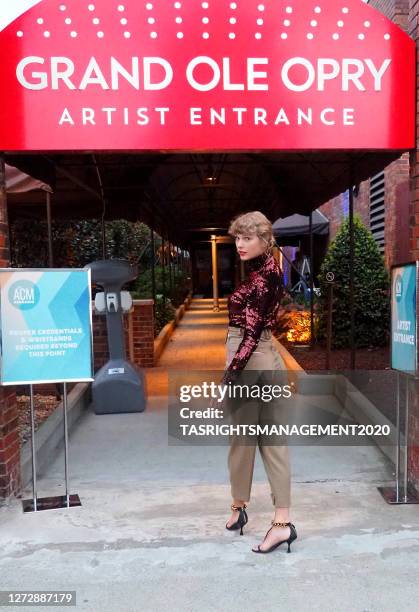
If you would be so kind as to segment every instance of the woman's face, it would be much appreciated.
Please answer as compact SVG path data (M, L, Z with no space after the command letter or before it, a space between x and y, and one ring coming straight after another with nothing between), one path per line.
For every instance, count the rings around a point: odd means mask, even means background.
M241 260L245 261L253 258L263 253L266 249L266 243L256 234L236 234L235 240L236 248L239 254Z

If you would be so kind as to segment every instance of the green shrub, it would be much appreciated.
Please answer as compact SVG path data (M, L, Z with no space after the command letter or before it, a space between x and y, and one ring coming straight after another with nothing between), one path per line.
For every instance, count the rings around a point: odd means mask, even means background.
M154 335L157 336L163 327L169 322L174 319L175 315L176 309L171 302L170 299L166 299L165 303L163 303L163 295L156 295L155 307L154 328Z
M382 346L387 344L389 339L390 309L390 278L377 244L368 228L364 225L359 215L354 214L354 301L355 323L355 343L357 347ZM344 348L350 346L350 311L349 288L349 219L346 218L329 247L318 277L321 290L320 307L319 338L325 340L327 320L328 283L326 281L326 272L333 272L335 277L333 309L332 348Z
M54 261L55 267L71 267L80 268L93 261L103 257L102 248L102 231L100 219L69 221L52 220L52 230ZM106 230L106 258L119 258L126 259L133 263L138 263L140 259L146 265L151 265L150 232L148 226L140 222L133 223L123 220L114 220L105 222ZM13 267L48 267L48 233L46 221L40 220L25 220L20 219L11 223L12 263Z
M182 304L189 290L189 285L187 279L187 275L181 270L175 271L174 280L172 271L172 290L170 291L168 266L166 266L165 273L165 283L163 288L163 265L155 265L155 280L156 294L165 295L167 299L170 299L173 305L177 307ZM152 272L150 268L140 273L138 279L133 283L132 292L134 299L144 299L152 297Z

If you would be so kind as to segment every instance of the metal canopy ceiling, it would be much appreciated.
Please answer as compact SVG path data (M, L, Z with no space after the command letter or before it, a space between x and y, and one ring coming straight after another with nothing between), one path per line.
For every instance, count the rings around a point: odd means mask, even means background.
M261 209L271 221L296 213L307 214L331 198L346 190L352 184L357 184L378 172L401 155L404 151L333 151L271 152L240 154L135 154L131 153L67 154L6 155L6 162L53 186L52 210L54 219L74 219L101 218L103 211L103 195L105 200L105 219L123 218L145 222L180 246L187 247L195 240L208 238L210 233L225 234L232 217L242 212ZM45 196L41 191L22 194L12 194L8 196L10 218L45 218Z

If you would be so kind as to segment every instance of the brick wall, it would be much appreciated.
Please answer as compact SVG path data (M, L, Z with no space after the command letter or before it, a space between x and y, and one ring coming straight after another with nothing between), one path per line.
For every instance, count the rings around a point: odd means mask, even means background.
M130 348L130 341L133 352L133 362L142 368L154 366L154 335L153 300L134 300L134 311L131 315L132 319L132 340L130 340L129 329L129 315L124 315L125 343L127 357L129 360ZM95 372L108 361L109 357L107 340L106 317L102 315L93 315L94 362Z
M410 154L410 222L409 226L410 232L409 239L410 255L410 259L415 260L419 259L419 165L418 138L419 132L417 127L416 134L416 150ZM412 408L410 415L409 432L408 477L409 481L414 485L417 491L419 491L419 413L417 392L411 404ZM417 42L419 38L419 30L418 26L419 14L419 0L410 0L409 5L409 13L407 29L411 37ZM417 93L419 90L419 79L417 85ZM416 123L418 127L418 113ZM418 75L418 68L416 72Z
M15 391L14 387L0 387L0 503L5 499L19 493L21 488L20 471L20 445L18 429L18 412ZM9 263L9 247L7 205L5 185L4 159L0 154L0 267L7 267Z
M0 501L13 495L17 495L21 489L20 472L20 443L18 431L18 413L17 408L16 395L13 387L4 387L0 389L0 497Z
M340 195L336 197L329 200L319 207L319 209L329 220L329 239L331 242L334 238L340 226L343 219L343 197Z
M368 4L377 9L407 32L408 27L409 9L409 0L369 0Z
M134 312L132 316L133 344L133 361L141 367L153 367L154 363L154 307L153 300L134 300ZM128 317L125 317L125 322L127 349L128 353Z
M385 167L385 246L384 255L385 263L388 268L393 264L405 262L410 259L409 242L406 237L409 235L410 203L409 153L405 153L397 160ZM344 218L344 199L342 194L321 205L320 210L328 217L330 224L330 232L329 239L333 240ZM359 214L366 226L370 227L369 213L370 181L369 179L360 183L358 195L354 197L354 212Z
M409 233L410 201L410 174L409 155L407 152L400 158L385 168L385 260L388 267L397 263L404 263L410 259L409 242L407 238Z
M324 215L329 219L329 240L332 242L344 219L344 194L340 194L325 203L321 206L319 208ZM364 181L360 186L360 188L358 196L354 196L354 212L359 214L368 228L369 226L369 207L368 203L369 193L369 181Z

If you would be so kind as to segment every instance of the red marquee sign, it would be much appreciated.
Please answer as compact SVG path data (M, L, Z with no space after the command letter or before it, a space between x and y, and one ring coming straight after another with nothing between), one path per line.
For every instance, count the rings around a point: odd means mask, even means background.
M0 11L0 45L1 51L0 150L206 150L407 149L415 147L415 44L402 30L375 9L358 0L22 0L2 0Z

